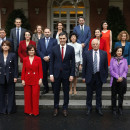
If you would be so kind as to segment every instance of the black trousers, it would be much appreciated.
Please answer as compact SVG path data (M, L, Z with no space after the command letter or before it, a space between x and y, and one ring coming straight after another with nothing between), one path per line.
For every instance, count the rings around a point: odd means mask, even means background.
M117 82L117 79L115 78L114 77L111 89L111 94L112 108L113 110L117 110L116 109L117 104L116 106L117 98L117 93L118 95L118 107L121 108L122 108L123 100L124 96L124 92L126 88L126 80L124 77L122 82Z
M53 85L54 87L54 108L58 109L59 107L59 98L61 85L61 83L63 87L64 97L63 109L68 109L69 99L69 87L70 83L68 77L66 80L63 76L62 73L62 71L57 79L56 77Z
M92 105L93 91L96 91L96 109L101 109L102 105L102 101L101 103L102 97L102 84L103 84L100 77L100 73L98 71L97 73L92 75L92 79L91 79L90 83L86 84L87 86L87 95L86 104L88 109L92 109Z
M0 84L0 113L15 113L16 111L15 95L15 83L7 83L7 79L6 81L5 79L5 84ZM6 79L6 77L4 78Z

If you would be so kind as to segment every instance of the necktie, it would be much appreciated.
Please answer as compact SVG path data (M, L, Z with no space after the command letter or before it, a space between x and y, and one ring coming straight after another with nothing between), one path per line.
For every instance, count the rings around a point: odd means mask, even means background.
M62 52L61 54L62 58L62 62L64 58L64 47L62 47Z
M83 35L83 26L81 26L81 32Z
M19 29L17 29L17 44L19 47Z
M97 52L95 50L94 60L93 65L93 67L94 75L97 71Z
M46 50L48 46L48 40L50 39L46 38Z

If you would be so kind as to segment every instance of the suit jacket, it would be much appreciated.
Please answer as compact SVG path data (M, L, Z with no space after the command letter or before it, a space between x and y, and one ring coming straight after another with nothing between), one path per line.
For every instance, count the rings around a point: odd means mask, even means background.
M52 52L50 60L50 75L52 75L56 78L58 78L61 71L62 71L62 76L66 79L70 77L68 76L75 76L75 55L74 48L68 45L66 45L66 52L62 63L62 60L60 48L60 45L56 45L52 50Z
M83 78L85 78L86 84L87 84L91 81L93 72L93 50L89 50L91 51L86 51L84 55L83 62L82 79ZM101 81L104 83L106 82L108 75L108 66L107 53L105 51L99 50L100 59L99 68Z
M6 74L7 83L13 83L14 82L14 78L17 78L18 76L18 67L17 63L16 56L14 53L10 52L8 54L6 62L6 67L4 64L4 57L2 51L0 54L0 84L5 84L5 75L3 74L7 73Z
M42 60L43 60L43 59L45 56L49 56L50 57L52 50L52 49L56 44L57 46L57 40L53 38L50 38L47 49L46 50L46 46L45 43L46 45L45 38L41 39L40 39L38 43L37 50L38 55L40 56Z
M41 58L36 56L34 56L34 60L33 60L32 64L30 63L29 56L27 58L26 56L23 60L23 64L22 73L21 80L24 80L25 81L25 85L38 85L39 83L39 79L42 79L43 77L42 65Z
M124 50L123 56L126 60L127 58L128 65L130 65L130 42L127 42L126 40L126 44ZM121 41L115 43L115 48L119 46L123 47L122 46Z
M117 78L121 77L126 78L127 76L128 70L128 66L127 61L124 57L121 61L120 59L119 65L117 59L113 58L112 57L110 64L110 76L111 74L110 86L112 86L113 78L119 79Z
M22 40L24 41L20 41L20 42L18 50L18 54L20 58L21 64L23 62L23 58L28 56L26 50L27 50L26 41L27 40ZM30 40L29 45L31 44L35 46L36 48L36 43L34 41Z
M14 52L17 52L18 50L17 41L16 32L16 28L12 28L14 29L11 29L10 36L11 41L12 40L13 45L14 49L13 47ZM21 41L25 39L24 34L26 30L27 29L21 28L21 32L20 41Z
M107 51L106 45L106 41L102 38L100 38L100 45L99 49L105 51ZM89 49L90 50L92 50L93 49L91 45L92 40L96 38L92 38L91 40L90 38Z
M38 35L36 32L34 35L33 33L32 40L33 41L37 42L36 43L37 46L39 40ZM44 38L44 34L41 34L41 35L40 39Z
M88 50L89 46L89 42L91 37L91 34L90 27L89 27L85 25L84 26L84 31L82 35L80 28L80 25L79 25L75 27L74 26L73 32L75 32L76 33L78 37L77 42L80 43L85 43L85 47L84 50Z

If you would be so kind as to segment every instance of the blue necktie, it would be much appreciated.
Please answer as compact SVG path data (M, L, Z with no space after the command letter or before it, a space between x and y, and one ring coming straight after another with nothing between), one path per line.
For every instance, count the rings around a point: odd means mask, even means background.
M93 65L93 67L94 75L97 71L97 51L95 51L94 60Z
M46 38L46 48L47 50L49 40L50 39Z
M19 47L19 29L17 29L17 44Z

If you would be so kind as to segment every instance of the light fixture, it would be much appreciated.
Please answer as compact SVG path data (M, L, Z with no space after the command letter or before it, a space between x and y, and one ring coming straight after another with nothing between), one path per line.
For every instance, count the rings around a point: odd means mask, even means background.
M6 8L1 8L1 10L2 14L6 14L7 10Z
M39 14L40 9L39 8L35 8L35 14Z
M102 8L97 8L97 13L100 15L102 11Z

